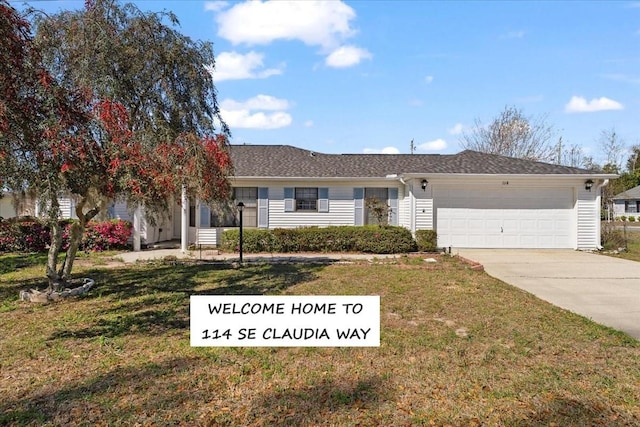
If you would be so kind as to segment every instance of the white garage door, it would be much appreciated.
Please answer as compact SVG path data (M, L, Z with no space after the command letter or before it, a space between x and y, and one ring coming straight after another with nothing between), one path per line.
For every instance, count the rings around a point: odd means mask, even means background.
M488 188L468 189L444 189L434 189L434 204L436 205L438 245L443 247L478 248L573 248L573 190L569 188L539 189Z

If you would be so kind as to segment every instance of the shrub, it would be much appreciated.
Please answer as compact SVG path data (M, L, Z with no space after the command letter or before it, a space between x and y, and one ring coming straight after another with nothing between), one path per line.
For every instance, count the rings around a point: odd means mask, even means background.
M284 229L280 228L271 230L259 229L249 229L243 230L243 252L344 252L353 251L373 253L404 253L413 251L417 248L409 230L402 227L381 226L332 226L328 227L305 227L293 229ZM230 229L223 232L221 248L230 251L239 251L239 229Z
M636 221L636 217L632 216L629 216L628 219L629 222L634 222Z
M85 251L101 251L113 249L121 249L127 247L127 243L132 233L132 222L115 219L101 222L95 222L93 221L88 223L83 236L82 247Z
M46 224L36 219L28 218L21 218L0 222L0 251L9 252L43 252L47 250L51 241L50 229ZM100 222L90 222L86 227L80 248L89 251L100 251L110 249L125 248L132 231L132 225L129 221L115 220ZM60 224L63 228L63 240L62 249L67 250L69 245L69 231L73 220L60 220Z
M14 218L2 221L0 228L0 251L9 252L40 252L45 250L50 242L50 233L49 228L37 220L30 217L24 217L22 218Z
M433 252L437 251L437 234L435 230L416 230L416 240L419 251L426 252Z
M619 219L623 222L625 222L627 219L628 218L624 215L620 216Z
M603 222L601 226L601 243L604 249L609 250L621 248L627 248L627 243L623 231L616 229L614 223Z
M386 226L382 227L376 226L364 226L362 227L356 227L357 232L356 245L355 250L359 252L377 253L381 254L404 253L411 252L416 250L416 245L410 231L404 227Z

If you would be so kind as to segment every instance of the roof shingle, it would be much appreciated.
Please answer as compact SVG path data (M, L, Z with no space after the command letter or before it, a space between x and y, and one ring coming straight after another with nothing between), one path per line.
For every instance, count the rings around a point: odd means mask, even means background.
M589 170L482 153L469 150L450 155L428 154L325 154L285 145L231 145L230 150L235 169L234 177L240 177L335 178L339 177L366 178L385 177L392 174L409 174L413 173L432 174L506 174L563 175L598 174Z

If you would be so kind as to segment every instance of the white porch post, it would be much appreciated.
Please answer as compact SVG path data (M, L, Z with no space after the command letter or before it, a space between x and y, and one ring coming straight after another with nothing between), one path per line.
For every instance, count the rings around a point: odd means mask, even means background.
M186 253L188 249L188 240L189 218L189 202L187 194L187 190L186 185L182 185L181 204L181 249L182 253Z
M133 216L133 250L137 252L141 250L141 209L139 204L134 211Z

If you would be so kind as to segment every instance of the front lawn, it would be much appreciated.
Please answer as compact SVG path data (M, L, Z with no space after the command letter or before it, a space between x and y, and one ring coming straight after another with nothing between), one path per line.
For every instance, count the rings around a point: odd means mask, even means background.
M622 252L614 256L622 258L640 262L640 231L632 231L626 231L627 252Z
M82 262L78 271L96 279L96 286L84 297L41 306L17 301L18 289L41 281L43 259L5 255L0 258L0 425L161 425L298 426L302 425L369 426L449 425L454 426L529 426L640 425L640 344L634 339L558 308L470 268L454 258L442 257L434 264L414 258L322 266L312 265L259 265L235 269L223 264L144 264L128 265ZM381 346L377 348L191 348L189 344L189 296L196 294L258 294L278 295L381 295Z

